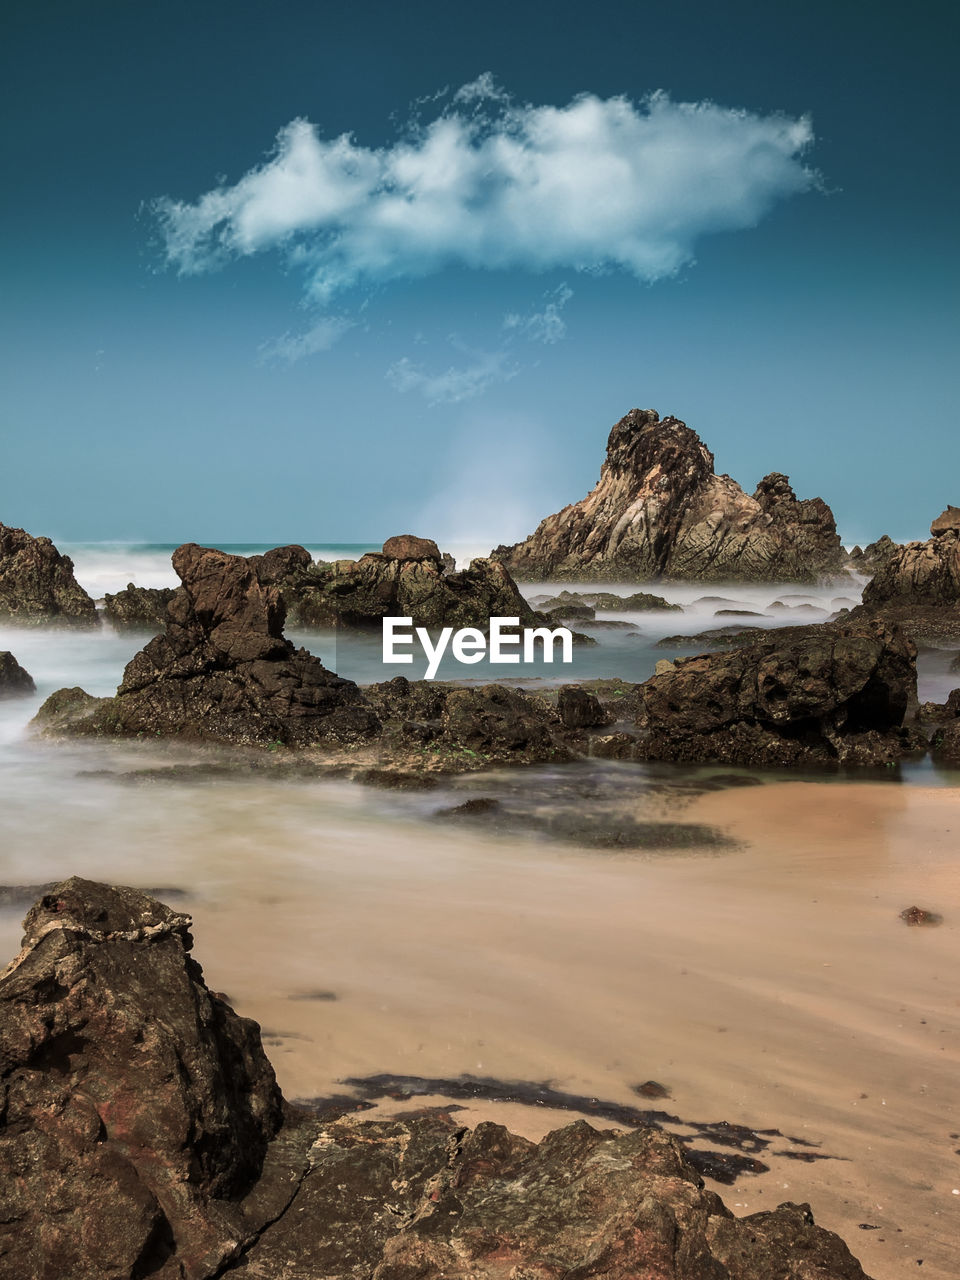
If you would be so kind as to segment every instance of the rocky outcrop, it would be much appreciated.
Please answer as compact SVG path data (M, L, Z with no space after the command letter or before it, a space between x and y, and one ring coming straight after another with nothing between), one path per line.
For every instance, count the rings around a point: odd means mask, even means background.
M935 708L937 714L927 717L938 725L931 740L931 754L938 763L953 768L960 768L960 688L952 690L945 703Z
M10 697L27 696L35 692L35 684L33 679L27 671L19 664L13 654L8 651L0 651L0 699L5 699Z
M808 1205L788 1204L739 1219L709 1190L675 1139L653 1128L613 1134L578 1121L534 1144L488 1122L469 1132L444 1114L363 1122L351 1117L323 1121L282 1101L257 1028L207 988L191 951L191 919L135 891L73 879L54 887L27 915L23 950L0 977L0 1082L0 1178L4 1199L0 1236L0 1276L5 1280L104 1280L209 1280L233 1273L270 1280L314 1275L434 1280L470 1274L478 1280L587 1274L605 1280L658 1276L662 1280L868 1280L843 1241L815 1225Z
M888 535L882 535L880 538L863 548L855 546L849 555L848 565L857 572L872 575L876 574L900 548Z
M522 691L495 684L464 688L427 681L411 682L402 676L369 687L364 691L384 726L383 748L411 767L434 762L445 765L556 762L570 759L570 753L563 739L561 718L549 704Z
M328 671L317 657L295 647L283 637L284 605L278 588L261 580L259 558L248 559L186 543L173 554L173 565L183 584L167 606L165 631L131 659L114 699L92 700L79 691L58 692L38 713L39 724L80 733L165 736L240 744L284 743L298 747L324 741L357 742L378 734L381 726L356 685Z
M599 483L586 498L545 519L526 542L500 547L493 553L518 579L590 579L631 582L661 578L712 581L810 581L843 568L844 557L832 513L820 498L798 501L786 477L776 472L764 478L751 497L726 475L715 475L713 456L694 431L672 416L661 421L656 411L634 409L612 428Z
M164 626L167 607L175 595L175 588L143 588L129 582L125 590L113 594L107 593L104 597L104 613L108 620L117 628L160 631Z
M931 526L931 538L925 542L910 542L897 548L883 563L874 577L866 586L863 593L863 605L870 609L885 608L889 606L960 606L960 508L949 507Z
M897 629L869 622L784 630L766 640L736 650L677 659L671 667L641 685L638 722L644 732L635 754L650 760L713 761L761 767L794 765L889 764L926 747L921 734L903 728L906 711L916 705L916 646Z
M75 580L72 559L60 554L49 538L32 536L21 529L0 525L0 621L31 626L48 624L95 626L100 622L94 602Z
M294 567L280 583L292 626L321 627L380 628L384 616L411 617L415 626L438 628L445 626L487 628L490 616L519 617L521 626L534 626L543 622L524 599L504 565L491 560L475 559L467 570L450 573L434 541L403 534L387 540L381 553L367 553L357 561L318 562Z

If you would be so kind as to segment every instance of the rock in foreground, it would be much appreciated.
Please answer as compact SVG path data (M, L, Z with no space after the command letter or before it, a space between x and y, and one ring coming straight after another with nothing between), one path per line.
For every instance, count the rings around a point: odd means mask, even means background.
M8 651L0 651L0 699L12 697L27 696L35 692L35 684L33 679L30 675L18 662L12 653Z
M889 764L926 747L921 737L903 728L906 711L916 704L916 647L900 630L869 622L783 630L769 639L736 650L677 659L673 666L640 685L641 709L637 717L646 734L637 745L637 754L650 760L713 761L761 767L794 765Z
M21 529L0 525L0 620L30 626L49 624L95 626L100 622L94 602L75 580L72 559L61 555L49 538L32 536Z
M143 1280L208 1280L234 1272L262 1280L303 1280L317 1276L377 1280L581 1276L630 1280L867 1280L840 1238L814 1225L808 1206L788 1204L738 1220L704 1184L674 1139L650 1128L614 1135L577 1122L534 1144L490 1123L465 1131L445 1115L362 1123L352 1118L323 1122L283 1103L256 1027L208 990L191 952L190 919L134 891L74 879L54 887L27 915L23 951L0 976L0 1065L5 1101L0 1117L0 1182L5 1197L0 1232L0 1276L5 1280Z
M841 572L845 559L831 510L820 498L798 501L786 477L776 472L764 478L751 497L726 475L715 475L713 456L694 431L673 416L660 420L656 411L634 409L612 428L599 483L586 498L545 519L526 541L492 553L519 579L588 579L631 582L661 578L712 581L811 581L823 574Z

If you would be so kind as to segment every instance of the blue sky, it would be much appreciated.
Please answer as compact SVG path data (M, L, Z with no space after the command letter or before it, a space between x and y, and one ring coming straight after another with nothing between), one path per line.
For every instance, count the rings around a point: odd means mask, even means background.
M503 4L73 3L3 6L3 150L9 183L3 209L3 455L0 520L66 540L369 541L408 529L444 540L513 540L596 481L609 425L634 405L676 414L700 432L724 470L750 489L770 469L788 471L799 494L827 499L847 539L924 536L931 517L960 497L960 434L955 427L957 270L954 61L958 21L953 6L840 3Z

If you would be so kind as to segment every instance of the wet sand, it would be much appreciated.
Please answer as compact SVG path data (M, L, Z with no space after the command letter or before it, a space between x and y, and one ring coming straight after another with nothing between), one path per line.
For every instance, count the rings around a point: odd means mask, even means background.
M814 1144L812 1164L775 1153L806 1149L778 1139L760 1156L771 1169L719 1190L736 1212L751 1212L786 1200L809 1200L819 1223L841 1232L876 1280L915 1273L955 1280L960 1232L960 1127L960 928L960 792L870 784L783 783L704 796L683 817L721 825L746 843L740 853L665 858L590 854L426 831L355 835L360 848L333 837L301 859L279 858L254 889L255 907L225 900L196 908L198 947L211 985L226 987L240 1010L262 1021L281 1084L291 1098L344 1092L337 1080L380 1073L544 1081L569 1092L669 1110L686 1120L721 1121L781 1132ZM571 1115L512 1104L470 1103L459 1114L466 1124L492 1117L536 1138ZM940 928L908 928L897 914L915 902L944 914ZM630 1086L652 1078L669 1087L670 1100L644 1103ZM336 999L289 999L331 993Z
M349 1092L342 1079L380 1075L548 1082L557 1090L641 1108L661 1108L681 1118L678 1134L709 1121L781 1131L755 1153L770 1169L717 1188L733 1210L748 1213L787 1200L810 1201L818 1222L842 1233L875 1280L914 1274L956 1280L960 1198L960 1049L960 790L876 783L796 782L737 788L679 800L650 795L637 809L658 818L673 804L682 820L718 826L740 841L738 849L677 854L586 852L534 840L491 836L423 820L386 821L372 794L360 787L129 789L115 794L108 840L95 793L71 809L69 842L46 840L42 876L29 874L30 852L16 842L7 871L32 880L71 873L130 882L184 885L195 917L196 950L209 984L259 1023L286 1096L314 1098ZM544 1107L459 1099L464 1124L492 1117L535 1139L574 1115ZM914 903L943 913L939 928L908 928L898 913ZM668 1087L667 1100L639 1098L631 1086L653 1079ZM444 1100L428 1096L378 1105L393 1112ZM13 955L17 923L5 912L0 940Z

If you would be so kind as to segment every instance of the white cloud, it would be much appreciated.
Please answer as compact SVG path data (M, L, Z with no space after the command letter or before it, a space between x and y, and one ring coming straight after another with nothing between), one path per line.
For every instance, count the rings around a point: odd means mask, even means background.
M347 317L339 316L322 317L307 330L299 334L286 333L261 345L260 353L263 360L291 364L307 356L328 350L336 343L345 332L354 326L356 322Z
M552 345L563 339L566 333L566 324L561 313L566 304L573 296L573 291L566 284L562 284L545 295L545 305L542 311L531 313L525 316L515 313L508 314L504 319L503 326L505 330L526 338L531 341Z
M515 106L487 75L455 93L451 105L428 124L412 127L400 141L382 148L362 147L350 134L327 140L305 119L296 119L280 130L274 154L231 186L219 186L190 203L165 197L155 202L169 261L186 274L211 269L231 259L280 248L307 272L311 299L322 304L354 285L430 274L452 264L480 269L622 269L647 282L669 276L693 259L696 241L704 234L753 226L779 200L812 187L817 177L801 160L813 137L809 120L723 108L712 103L675 103L659 92L636 104L624 97L579 96L565 106Z
M468 364L458 367L452 366L440 373L430 373L422 366L405 357L393 364L387 371L387 378L397 390L403 393L417 391L431 405L457 403L477 396L493 384L510 380L520 370L511 365L506 350L468 352L471 358Z

